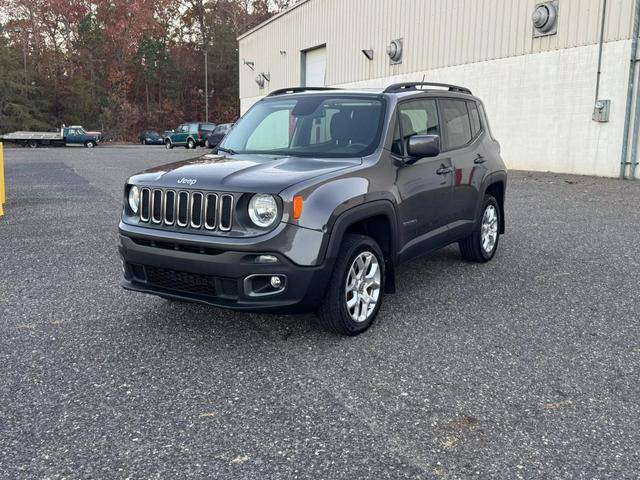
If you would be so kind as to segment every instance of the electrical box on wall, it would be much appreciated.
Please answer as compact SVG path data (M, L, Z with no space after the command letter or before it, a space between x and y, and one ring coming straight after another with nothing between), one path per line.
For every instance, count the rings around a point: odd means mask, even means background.
M593 115L592 117L594 121L599 122L609 122L610 112L611 100L599 100L595 103Z

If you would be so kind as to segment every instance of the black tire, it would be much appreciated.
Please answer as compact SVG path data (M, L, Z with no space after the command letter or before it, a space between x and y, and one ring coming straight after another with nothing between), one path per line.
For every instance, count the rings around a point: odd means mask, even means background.
M209 144L209 142L207 138L205 141L205 148L211 148Z
M325 329L331 332L347 336L355 336L367 330L374 322L383 300L385 279L385 266L384 257L377 243L370 237L363 235L347 234L344 239L331 276L327 288L325 295L318 309L317 313L320 325ZM356 322L349 313L347 308L345 287L350 268L355 259L365 251L372 253L377 259L381 274L380 281L380 289L377 304L365 322Z
M39 146L37 142L32 140L28 142L28 146L31 148L38 148L38 146Z
M142 145L146 145L147 144L146 139L143 139L142 141Z
M166 139L165 142L165 148L168 149L173 149L174 147L172 143L169 139Z
M90 141L85 142L84 146L87 148L94 148L96 145L94 141L88 140Z
M497 200L491 195L485 195L480 215L476 222L473 233L463 240L459 242L459 246L462 257L468 261L483 263L490 261L494 256L497 250L500 238L501 212ZM491 251L487 252L482 245L482 236L481 238L483 220L485 213L489 207L493 207L497 215L497 230L495 242Z
M191 138L190 137L187 141L186 148L189 149L194 149L196 148L196 144L194 140Z

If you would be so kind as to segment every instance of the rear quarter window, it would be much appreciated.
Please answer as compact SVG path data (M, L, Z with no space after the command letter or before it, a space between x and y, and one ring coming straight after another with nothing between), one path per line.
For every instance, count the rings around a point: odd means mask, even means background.
M456 149L468 144L472 140L471 125L466 101L462 100L443 99L441 101L441 114L444 125L443 126L445 134L446 148L448 150Z

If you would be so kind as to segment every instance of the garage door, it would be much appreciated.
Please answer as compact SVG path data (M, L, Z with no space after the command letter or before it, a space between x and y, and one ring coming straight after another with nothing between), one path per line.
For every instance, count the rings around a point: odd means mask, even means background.
M303 86L326 86L326 47L321 47L304 52L303 76Z

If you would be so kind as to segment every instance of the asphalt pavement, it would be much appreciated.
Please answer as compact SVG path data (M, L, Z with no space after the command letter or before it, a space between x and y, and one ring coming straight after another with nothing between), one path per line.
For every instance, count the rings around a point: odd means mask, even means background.
M324 333L310 315L292 317L236 313L198 305L177 303L120 289L121 268L117 250L117 227L126 177L144 168L194 156L192 150L122 145L114 148L5 149L8 200L0 226L0 478L74 479L79 478L362 479L555 478L614 479L639 478L640 460L640 182L511 171L506 210L507 230L494 261L484 266L464 262L453 246L399 268L397 294L386 297L375 326L355 339Z

